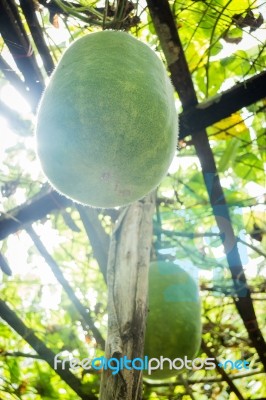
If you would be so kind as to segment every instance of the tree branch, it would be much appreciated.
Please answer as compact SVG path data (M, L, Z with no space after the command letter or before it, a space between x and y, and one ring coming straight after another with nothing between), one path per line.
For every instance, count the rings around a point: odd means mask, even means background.
M237 241L247 246L253 250L253 251L262 256L265 258L266 258L266 253L262 251L255 246L245 241L238 237Z
M105 345L105 341L99 331L96 327L88 309L84 307L77 297L75 293L64 276L58 265L48 252L36 233L31 226L27 227L26 226L26 230L36 247L51 269L54 275L65 291L69 298L76 308L84 320L85 324L86 324L93 334L99 346L104 349Z
M92 247L94 256L97 261L106 282L108 254L110 239L104 230L98 218L98 214L96 210L91 208L82 206L77 204L76 207L79 212L81 220L83 224L88 237Z
M208 377L196 378L191 378L189 377L186 379L187 383L193 385L193 384L202 383L212 383L225 381L223 377L213 376L206 376ZM244 378L260 374L264 374L264 370L258 368L256 369L241 373L227 375L230 380L235 380ZM146 386L157 387L166 387L176 385L176 386L183 385L183 383L177 379L177 381L169 383L164 383L148 382L144 382ZM213 355L210 357L213 358Z
M28 201L24 204L15 208L7 213L0 215L0 240L5 239L9 235L14 233L22 229L27 225L44 218L49 214L53 212L73 205L72 201L54 191L48 190L50 191L42 191L37 195Z
M42 59L44 67L48 75L52 75L51 74L54 68L54 63L49 50L44 39L43 32L38 20L35 12L36 4L31 0L20 0L20 4L23 12L25 16L33 38L39 53Z
M0 32L4 41L12 55L25 80L25 83L29 90L31 97L31 104L34 110L35 110L45 86L43 78L35 58L32 47L22 23L16 4L14 0L0 0Z
M193 142L202 167L202 171L206 187L217 225L224 238L223 244L225 253L231 273L235 290L237 294L234 299L236 307L243 321L253 345L256 349L265 369L266 369L266 344L264 338L258 325L253 305L239 253L237 245L237 239L234 234L228 208L218 174L213 154L209 143L207 134L205 130L201 130L192 136ZM185 112L198 104L197 98L181 42L169 4L167 0L147 0L147 4L151 15L152 20L166 58L171 75L172 81L182 103L184 112Z
M181 231L180 232L169 230L163 229L156 227L154 227L154 233L157 234L163 234L170 237L184 237L194 239L192 238L207 237L220 237L222 236L218 233L207 232L203 233L195 232L196 233L191 232L187 232Z
M5 357L18 357L29 358L41 360L45 360L38 354L26 353L19 351L10 352L6 351L1 351L0 356Z
M202 342L201 346L203 350L209 358L214 358L214 360L216 367L217 370L222 377L224 381L226 381L230 388L233 393L235 393L236 397L240 400L245 400L244 398L238 389L227 374L224 369L219 366L219 361L214 356L212 352L203 341Z
M2 272L9 276L12 276L12 271L6 259L2 254L0 251L0 270L2 270Z
M195 134L205 128L229 116L233 113L258 101L266 97L266 71L264 71L242 82L237 84L230 89L221 93L206 101L184 110L180 115L180 131L179 140L191 134Z
M35 334L33 330L28 328L23 322L16 314L4 301L0 299L0 315L28 344L39 354L42 359L46 361L49 365L61 378L68 385L74 390L81 399L86 400L96 400L97 398L92 395L88 395L84 394L80 380L67 369L63 369L61 363L57 363L56 370L54 367L54 359L56 354L45 345Z

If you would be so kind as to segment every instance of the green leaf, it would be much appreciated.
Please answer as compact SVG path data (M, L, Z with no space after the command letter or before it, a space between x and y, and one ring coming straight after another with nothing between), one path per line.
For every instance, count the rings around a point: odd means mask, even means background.
M248 55L245 51L241 50L237 50L234 54L221 60L220 62L223 67L230 70L232 72L234 72L234 75L244 75L249 71L250 67L250 60Z
M226 150L223 154L218 165L218 170L219 172L223 172L229 168L229 166L233 164L235 159L237 155L237 151L241 143L241 142L238 138L234 137L229 142L227 141L228 144Z
M218 54L223 48L223 46L221 42L218 42L216 43L210 47L210 56L214 56Z
M250 153L247 153L237 158L237 162L234 168L234 170L237 175L245 180L250 181L254 181L258 182L258 175L263 173L263 164L259 158L254 154Z
M12 358L9 358L7 363L9 370L10 375L10 379L12 383L19 383L20 381L20 369L18 361L16 358L10 357Z

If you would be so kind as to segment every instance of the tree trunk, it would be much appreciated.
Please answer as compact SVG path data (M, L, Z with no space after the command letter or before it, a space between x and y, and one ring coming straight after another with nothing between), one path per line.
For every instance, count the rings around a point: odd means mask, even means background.
M154 210L154 193L144 199L134 203L123 211L118 220L112 236L109 253L107 274L108 290L108 335L106 345L106 360L112 359L115 367L120 360L139 358L143 358L144 339L147 308L148 272L152 239L152 218ZM122 399L127 400L140 400L142 396L142 371L134 369L122 369L114 375L115 371L107 368L103 371L100 394L100 400Z

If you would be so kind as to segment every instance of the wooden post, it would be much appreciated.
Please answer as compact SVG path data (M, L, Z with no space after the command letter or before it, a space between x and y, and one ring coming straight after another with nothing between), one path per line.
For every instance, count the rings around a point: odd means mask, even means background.
M144 199L134 203L122 211L113 233L110 245L107 274L108 290L108 335L106 343L106 359L114 358L114 365L125 356L129 360L143 357L144 341L147 308L148 272L152 239L152 218L154 211L154 194L150 194ZM134 369L122 369L116 374L109 368L103 371L100 394L100 400L122 399L127 400L140 400L142 396L142 371Z

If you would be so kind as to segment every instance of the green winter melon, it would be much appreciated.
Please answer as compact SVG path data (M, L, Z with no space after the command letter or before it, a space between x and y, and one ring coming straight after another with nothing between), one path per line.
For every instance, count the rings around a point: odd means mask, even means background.
M54 72L42 98L38 112L36 133L37 141L37 150L43 171L54 188L60 192L78 202L97 207L109 208L126 205L143 197L159 184L166 173L174 155L177 140L178 122L174 101L174 91L164 65L152 49L127 33L118 31L104 31L89 34L73 43L66 51Z
M150 266L149 277L148 313L145 340L144 354L151 358L159 358L162 356L171 360L178 358L184 359L185 355L190 360L195 357L200 347L201 341L201 310L199 292L198 286L193 278L185 271L174 263L166 262L152 262ZM144 376L150 379L163 379L170 378L177 375L180 370L173 369L169 369L169 365L166 361L162 370L159 369L152 371L149 376L147 371L144 371ZM177 368L181 367L181 362L176 363Z

